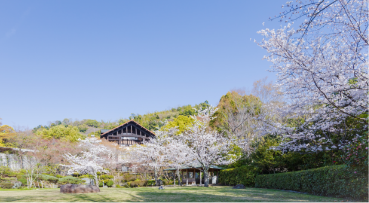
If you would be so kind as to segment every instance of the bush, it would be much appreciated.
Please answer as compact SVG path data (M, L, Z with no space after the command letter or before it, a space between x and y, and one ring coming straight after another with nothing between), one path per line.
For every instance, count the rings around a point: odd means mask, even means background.
M114 183L114 181L113 180L109 180L106 184L108 187L112 187Z
M104 180L111 179L115 178L114 177L113 175L101 175L100 178Z
M126 182L130 182L135 180L137 178L135 176L127 174L126 176L125 174L123 178L125 179L123 179L125 183Z
M65 176L67 177L60 178L58 182L57 183L62 185L67 184L80 184L84 182L83 180L70 176Z
M6 166L0 166L0 175L7 175L12 174L12 172L10 168Z
M163 180L163 184L166 185L173 185L173 180L165 180L167 179Z
M130 187L142 187L147 185L147 181L142 180L140 181L134 181L130 182Z
M17 180L21 182L23 186L26 186L27 184L27 179L25 178L20 178Z
M250 166L244 166L240 167L221 170L219 176L219 183L226 185L233 185L242 184L245 186L249 186L254 187L255 185L255 178L258 171L256 167Z
M46 175L42 175L37 179L47 181L54 183L57 183L59 179L60 178L53 177L55 176Z
M10 182L1 182L0 184L0 188L7 189L11 189L12 188L14 184Z
M63 176L61 175L56 175L57 178L63 178Z
M147 183L148 186L150 186L154 185L155 187L155 180L148 180Z
M339 165L335 166L330 166L294 172L281 173L277 174L261 175L256 176L255 183L255 187L264 188L268 188L290 190L306 192L311 194L324 196L347 197L355 199L368 199L368 174L362 172L353 170L344 165Z

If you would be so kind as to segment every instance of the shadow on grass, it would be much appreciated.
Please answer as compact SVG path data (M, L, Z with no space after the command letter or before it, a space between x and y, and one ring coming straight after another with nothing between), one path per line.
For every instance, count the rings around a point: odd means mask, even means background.
M340 201L343 199L309 195L277 190L256 188L236 189L232 189L231 187L224 186L220 187L211 187L207 188L201 187L168 187L164 190L160 190L156 187L152 188L117 188L101 189L101 193L71 194L65 194L61 193L57 190L19 191L0 192L0 202L16 202L20 201L24 202L28 201L35 202L54 202L58 201L69 202L136 202L140 201L153 202L168 202L172 201L181 202L231 202L264 201L319 201Z
M264 189L251 188L241 189L233 189L230 187L222 187L200 188L194 187L192 188L179 188L177 189L173 188L165 190L149 191L143 191L137 192L137 195L142 197L142 201L148 202L152 201L159 202L177 201L184 202L230 202L265 201L274 201L272 202L281 201L335 201L333 200L339 201L339 198L334 198L326 197L304 194L300 194L283 191Z

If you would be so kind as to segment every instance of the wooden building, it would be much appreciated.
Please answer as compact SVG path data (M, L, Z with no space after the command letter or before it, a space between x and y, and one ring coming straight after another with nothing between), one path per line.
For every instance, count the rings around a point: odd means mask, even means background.
M138 123L133 120L131 120L113 129L106 131L102 131L100 138L104 138L108 140L108 141L115 142L119 145L122 146L129 146L135 144L141 144L144 140L148 140L152 138L155 138L155 134L142 126Z

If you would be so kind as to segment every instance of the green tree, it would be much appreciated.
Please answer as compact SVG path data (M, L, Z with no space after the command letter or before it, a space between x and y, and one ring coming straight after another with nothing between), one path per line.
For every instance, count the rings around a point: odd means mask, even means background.
M188 130L189 127L192 127L195 121L196 120L191 117L180 115L178 117L173 119L173 121L168 122L166 125L161 128L161 130L166 131L172 128L177 127L178 130L176 134L180 134L187 130Z
M98 128L99 126L99 122L95 120L88 119L85 123L87 126Z
M74 142L78 140L79 139L83 139L85 136L81 134L77 126L69 126L65 127L64 125L56 125L58 126L54 126L49 129L42 128L36 131L37 136L38 135L40 135L44 138L50 138L61 139L70 141Z

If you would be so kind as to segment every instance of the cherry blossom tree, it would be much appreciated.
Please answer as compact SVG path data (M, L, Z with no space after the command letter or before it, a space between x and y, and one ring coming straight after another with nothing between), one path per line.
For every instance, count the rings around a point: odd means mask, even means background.
M161 139L161 137L157 135L155 139L151 139L142 143L142 145L135 145L130 148L129 153L129 159L126 161L134 164L139 165L147 166L154 169L154 176L156 185L158 185L158 172L160 168L161 167L166 166L166 157L164 143L165 145L165 139Z
M198 114L195 118L196 118L195 125L191 128L180 135L186 142L189 147L188 155L193 157L195 161L194 163L198 163L202 166L204 174L204 186L207 187L209 186L209 170L211 165L221 165L228 164L233 162L238 158L235 156L230 156L229 153L233 148L232 145L233 144L232 139L227 138L223 135L213 130L209 126L209 121L214 118L211 117L217 109L211 106L203 110L198 110Z
M80 174L90 174L94 176L96 186L99 186L98 178L97 176L97 172L102 172L106 173L109 171L104 170L104 164L108 162L115 162L114 158L110 149L105 146L100 144L101 140L94 137L84 139L80 141L80 146L83 150L79 153L75 155L69 154L71 153L66 153L64 156L71 165L62 165L69 168L68 173L70 175L77 172Z
M264 130L265 134L278 133L284 135L284 142L276 149L292 151L304 150L313 152L325 150L342 149L344 145L350 142L355 133L367 131L368 127L368 59L368 0L335 0L331 1L319 0L287 2L286 10L277 17L289 24L277 30L265 29L258 32L265 38L257 44L270 54L264 57L272 63L272 71L276 71L278 78L278 86L288 99L288 105L278 109L272 109L258 118L264 120L265 126L259 129ZM298 119L304 117L304 122L297 126L291 126L284 123L271 121L273 115L278 114L288 119ZM294 29L293 21L307 18L298 28ZM348 120L357 123L361 129L346 126Z
M195 159L195 158L191 152L190 154L190 149L188 145L186 143L182 136L168 136L166 139L165 152L167 165L176 169L174 176L174 186L175 184L175 178L177 175L179 185L181 185L181 183L179 171L180 167L186 164L192 163ZM174 132L173 135L175 135Z

